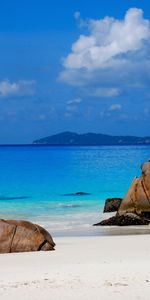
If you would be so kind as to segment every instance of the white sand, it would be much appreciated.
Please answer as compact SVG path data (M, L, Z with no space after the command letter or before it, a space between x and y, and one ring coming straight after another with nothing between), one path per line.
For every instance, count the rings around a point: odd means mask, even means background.
M56 245L56 251L50 252L43 252L0 255L0 300L12 299L19 300L97 300L118 300L131 300L135 299L150 300L150 235L138 235L136 236L116 236L94 237L67 237L55 238Z

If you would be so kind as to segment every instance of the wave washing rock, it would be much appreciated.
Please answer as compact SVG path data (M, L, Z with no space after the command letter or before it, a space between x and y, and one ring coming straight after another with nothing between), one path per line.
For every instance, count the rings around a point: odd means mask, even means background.
M121 204L122 200L122 198L108 198L108 200L107 198L105 202L104 211L102 212L106 213L110 212L114 212L118 211L119 208Z
M45 229L40 226L27 221L7 220L2 220L1 218L0 223L0 253L24 252L35 251L42 251L40 250L47 251L54 250L55 244L51 236Z
M94 226L123 226L140 225L148 225L150 222L150 221L144 218L132 213L127 213L123 215L117 215L110 218L106 220L104 220L98 223L93 225Z

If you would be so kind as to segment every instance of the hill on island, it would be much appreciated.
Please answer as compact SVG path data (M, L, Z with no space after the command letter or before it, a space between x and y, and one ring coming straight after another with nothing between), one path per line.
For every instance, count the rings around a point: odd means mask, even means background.
M104 145L150 145L150 137L146 137L126 136L114 136L97 133L89 133L81 134L70 132L63 132L57 134L42 138L34 141L33 144L42 145L55 145L59 146L63 145L65 146L82 145L84 146L89 145L93 146Z

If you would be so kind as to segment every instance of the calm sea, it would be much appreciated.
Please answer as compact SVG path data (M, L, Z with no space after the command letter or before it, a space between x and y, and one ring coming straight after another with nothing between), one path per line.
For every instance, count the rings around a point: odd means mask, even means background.
M140 167L142 163L150 157L150 147L146 146L124 146L118 147L114 146L110 147L73 147L27 146L3 147L0 147L0 218L7 218L26 219L41 224L54 233L68 232L72 230L85 230L90 227L94 223L99 221L102 217L102 212L105 199L109 197L123 197L127 190L134 176L140 175ZM89 193L90 195L81 196L67 195L65 194L75 193L79 191Z

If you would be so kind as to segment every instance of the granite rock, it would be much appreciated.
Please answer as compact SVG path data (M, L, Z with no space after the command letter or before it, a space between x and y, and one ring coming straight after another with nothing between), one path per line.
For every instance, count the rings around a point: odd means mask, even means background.
M110 212L114 212L118 211L119 208L122 200L122 198L108 198L108 200L107 198L105 202L104 211L102 212L106 213Z
M47 251L54 250L55 243L54 242L50 234L45 229L40 226L27 221L8 220L4 220L0 219L0 253L22 252L37 251L44 250L42 251Z

